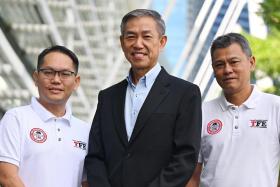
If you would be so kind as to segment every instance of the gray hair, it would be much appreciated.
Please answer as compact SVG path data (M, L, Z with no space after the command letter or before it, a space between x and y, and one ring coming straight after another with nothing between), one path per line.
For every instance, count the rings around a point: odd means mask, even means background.
M243 52L245 53L247 57L251 57L252 56L252 52L250 47L249 44L248 40L242 35L238 33L230 33L220 36L214 40L211 46L211 57L213 60L213 53L218 49L226 48L231 45L231 44L236 43L241 47Z
M145 17L145 16L153 18L154 20L157 24L158 31L160 35L164 35L165 33L165 23L161 16L158 12L154 10L144 9L136 9L126 14L122 19L122 21L120 27L121 31L121 35L125 34L124 33L125 27L128 21L133 18L141 17Z

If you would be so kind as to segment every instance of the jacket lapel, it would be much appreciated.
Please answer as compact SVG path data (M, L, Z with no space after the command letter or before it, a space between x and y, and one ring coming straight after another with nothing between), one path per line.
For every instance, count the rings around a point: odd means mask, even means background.
M142 108L141 108L136 121L129 143L131 143L136 137L144 126L144 125L146 121L159 105L168 94L169 92L169 84L168 73L162 68L151 89L148 95L143 104Z
M126 131L124 114L125 102L126 93L127 85L127 81L125 80L123 80L117 88L115 94L112 96L116 98L113 99L113 114L115 123L115 127L120 139L124 145L125 146L129 145L128 144L127 132Z

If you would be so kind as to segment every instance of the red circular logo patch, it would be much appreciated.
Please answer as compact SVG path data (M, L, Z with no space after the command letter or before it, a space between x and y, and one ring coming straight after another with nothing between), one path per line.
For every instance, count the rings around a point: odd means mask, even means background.
M34 142L39 143L44 143L47 139L47 135L42 129L38 128L34 128L32 129L31 129L30 133L30 137Z
M223 125L221 121L217 119L215 119L211 121L207 124L207 132L212 135L217 134L221 130Z

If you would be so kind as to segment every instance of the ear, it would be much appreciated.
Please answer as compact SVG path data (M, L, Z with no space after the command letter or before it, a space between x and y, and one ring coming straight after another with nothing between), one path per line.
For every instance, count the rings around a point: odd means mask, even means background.
M34 83L35 83L35 86L38 86L38 76L39 76L37 71L34 71L32 75Z
M164 35L162 37L161 35L160 44L160 49L163 49L165 46L167 42L167 37L168 36Z
M79 88L80 82L80 75L77 75L75 78L75 84L74 82L75 86L74 84L74 90L77 90L78 86Z
M255 70L256 65L256 61L254 56L252 56L249 58L250 66L250 70L251 72Z

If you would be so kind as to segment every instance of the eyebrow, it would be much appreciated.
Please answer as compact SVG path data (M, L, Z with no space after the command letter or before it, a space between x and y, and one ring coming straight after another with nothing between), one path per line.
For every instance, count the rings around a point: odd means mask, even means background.
M221 63L225 62L223 61L225 60L216 60L212 62L212 64Z
M124 35L135 34L135 32L131 31L126 31L125 30Z
M137 31L125 31L124 34L125 35L133 34L137 34ZM151 34L152 32L152 30L145 30L140 33L142 34Z
M66 71L64 70L69 71L74 71L76 70L61 68L63 69L58 69L48 66L44 66L46 67L41 67L38 69L50 69L56 71Z

